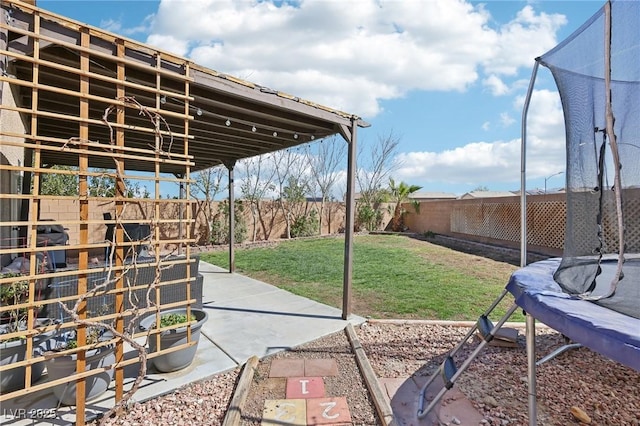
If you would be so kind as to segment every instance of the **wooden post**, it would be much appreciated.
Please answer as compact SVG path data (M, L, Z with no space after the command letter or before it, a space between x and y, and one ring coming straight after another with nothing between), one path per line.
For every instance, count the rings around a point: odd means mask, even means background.
M183 225L182 220L185 219L187 244L185 249L186 257L186 278L185 282L186 288L186 299L191 300L191 269L190 265L191 255L191 214L192 210L187 202L190 202L190 186L189 182L190 176L190 171L189 160L185 160L185 170L184 177L186 184L181 180L180 185L181 189L185 198L180 200L181 212L181 218L180 229L182 233ZM190 105L188 98L186 99L184 109L184 133L185 135L183 139L185 156L189 155L189 127ZM190 93L190 84L188 79L185 79L185 95L188 97ZM187 342L192 342L191 330L191 326L187 326ZM191 318L191 304L187 303L186 310L187 319ZM185 65L185 74L188 78L190 69L188 61ZM185 209L186 211L186 218L183 218ZM180 236L180 240L184 239ZM184 202L186 199L187 203Z
M125 183L119 172L125 172L125 163L120 156L115 156L114 160L118 176L115 180L115 219L120 221L124 208L124 199L126 195ZM124 233L122 227L116 226L114 233L116 245L115 254L115 289L121 289L125 287L121 268L124 263L124 248L122 244L124 240ZM123 127L125 123L126 107L119 104L116 109L116 121L118 125L115 132L115 146L120 147L125 147L125 136ZM115 369L115 402L120 401L123 397L124 367L120 366ZM126 95L125 88L120 82L124 82L126 77L124 65L120 60L117 64L117 78L119 82L116 87L116 99L121 99ZM115 294L115 312L121 314L124 310L124 294L120 292ZM124 342L120 339L116 345L115 354L117 362L124 361ZM116 53L119 59L125 57L125 48L123 39L116 39ZM124 321L123 317L117 317L114 326L118 333L124 333ZM118 154L124 151L115 149Z
M8 42L8 29L4 28L0 28L0 50L6 50ZM0 75L6 75L7 73L8 59L6 55L0 55ZM0 18L5 22L9 22L10 16L7 10L0 9ZM0 82L0 100L2 100L3 92L5 84ZM0 111L0 117L2 114L0 109Z
M79 156L79 214L80 218L79 233L79 244L88 245L88 222L89 218L88 187L88 178L87 174L89 165L86 142L89 138L89 127L87 121L81 121L79 127L80 148L84 150ZM86 403L85 399L86 383L85 378L79 378L76 383L76 408L77 412L76 425L81 426L85 425L85 411ZM80 81L80 117L85 120L89 118L89 102L85 96L90 92L89 78L82 73L79 77ZM81 350L77 354L76 372L84 372L86 367L86 350ZM78 270L86 270L88 266L88 249L79 250L78 265ZM88 290L86 273L80 273L78 277L78 295L86 294ZM80 51L80 70L87 73L90 68L90 58L88 53ZM86 346L86 325L77 325L77 338L78 346ZM82 47L88 48L90 44L89 28L82 28L80 32ZM77 312L80 319L86 319L87 315L86 308L86 301L82 301Z
M30 241L29 245L31 249L29 257L30 261L30 268L29 273L32 277L37 273L38 259L37 252L33 251L37 245L37 223L39 219L39 212L40 200L35 196L30 205L28 210L30 227ZM32 136L37 135L38 122L37 113L39 101L38 97L39 93L37 87L33 86L32 91L31 118L30 123L31 127L30 131ZM33 67L32 82L38 83L40 69L38 63L40 45L38 37L33 42L35 60ZM29 279L29 303L34 304L35 286L35 280ZM31 367L29 364L25 369L25 386L28 390L31 380ZM36 181L33 184L33 194L39 194L40 190L40 172L36 172ZM28 337L26 347L27 359L31 358L31 354L33 350L33 339ZM40 26L40 17L38 13L34 13L34 32L39 34ZM39 168L41 163L40 150L36 148L34 154L34 166ZM31 307L28 312L27 321L28 324L33 324L34 318L33 308ZM40 142L35 142L39 146Z

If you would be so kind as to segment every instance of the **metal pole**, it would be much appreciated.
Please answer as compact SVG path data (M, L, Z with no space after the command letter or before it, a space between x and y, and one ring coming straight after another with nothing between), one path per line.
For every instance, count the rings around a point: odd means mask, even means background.
M547 192L547 181L551 178L553 177L561 174L565 172L561 171L549 176L548 175L545 179L544 177L544 193L546 196Z
M529 426L537 426L537 395L536 372L536 344L535 339L536 335L535 326L535 318L528 313L526 316L526 340L527 352L528 374L528 404Z
M226 165L228 169L229 177L229 187L228 191L229 195L229 265L229 273L235 272L235 255L234 251L235 239L235 209L234 186L234 170L235 162L231 162Z
M229 182L228 187L228 201L229 215L228 219L229 239L229 273L235 272L235 255L234 251L235 239L235 209L234 186L234 174L235 160L231 160L223 162L228 171L228 178Z
M352 274L353 244L353 240L355 216L355 182L356 160L356 137L357 125L354 118L352 120L350 140L347 141L348 145L348 169L346 203L345 234L344 268L343 285L343 300L342 319L346 320L351 312Z
M521 128L521 253L520 266L523 267L527 265L527 216L526 193L526 126L529 107L539 64L538 60L536 60L534 66L523 108ZM535 320L531 315L526 314L526 337L528 364L528 372L529 380L528 384L529 394L529 426L536 426L537 422L536 378L535 353Z
M520 266L523 267L527 265L527 232L526 228L527 220L526 195L526 126L529 107L539 64L538 60L536 60L534 66L523 108L521 128L521 253Z

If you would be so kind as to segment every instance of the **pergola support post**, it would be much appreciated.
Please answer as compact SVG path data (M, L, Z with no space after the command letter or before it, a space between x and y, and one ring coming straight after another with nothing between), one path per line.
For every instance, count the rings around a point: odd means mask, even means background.
M229 225L228 223L229 231L229 273L235 273L235 254L234 250L235 240L235 207L234 184L234 175L235 159L224 163L228 171L228 182L229 180L228 188L229 210Z
M352 262L353 256L353 243L355 216L355 180L357 145L357 125L353 117L350 129L341 126L341 133L348 144L347 188L346 198L345 237L343 289L342 319L347 320L351 313L352 284L353 268Z
M184 237L183 229L184 217L184 204L180 202L179 209L179 219L180 219L178 227L178 238L180 242L178 246L178 255L182 255L183 244L182 241ZM180 200L185 200L185 191L183 177L184 179L184 174L174 174L177 178L181 179L179 183L179 196Z

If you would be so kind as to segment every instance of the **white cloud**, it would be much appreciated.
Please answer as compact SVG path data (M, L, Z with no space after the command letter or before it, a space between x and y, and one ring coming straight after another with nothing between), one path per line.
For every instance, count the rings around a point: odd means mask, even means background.
M497 25L485 6L460 0L401 1L390 0L357 0L357 11L345 11L345 2L321 0L303 0L287 2L219 0L161 0L157 13L144 23L150 28L147 43L189 57L197 63L262 85L368 118L373 118L383 110L382 101L399 99L415 91L450 91L463 92L470 88L484 87L492 96L506 96L524 92L529 81L517 72L531 69L533 58L556 46L556 33L567 22L564 16L537 12L534 5L525 5L510 22ZM470 138L468 144L439 152L408 152L398 156L403 164L396 179L416 183L444 182L474 185L505 181L517 188L520 176L520 141L516 133L503 133L500 140ZM540 90L535 92L529 115L528 171L532 177L544 177L564 168L563 121L557 93ZM508 128L512 132L521 113L523 96L517 97L512 110L500 114L488 105L481 129L486 132ZM104 23L116 27L117 22Z
M496 74L492 74L485 78L482 82L483 85L488 88L491 94L495 96L502 96L508 94L510 91L508 85L505 84L502 79L495 75Z
M521 147L520 138L510 140L472 142L462 146L440 152L408 152L399 155L399 160L402 165L396 174L398 179L413 183L417 182L478 185L493 182L511 182L514 190L519 188ZM564 169L565 153L563 116L557 93L546 90L540 90L533 93L529 112L527 142L527 172L529 178L540 178ZM519 98L514 105L514 110L522 111L523 98Z
M500 115L500 121L503 127L508 127L515 123L515 119L511 117L511 115L507 112L502 112Z
M167 35L153 34L148 37L147 41L148 43L164 50L169 51L178 55L185 56L188 52L188 48L189 44L188 40L177 38L172 35Z
M533 92L527 121L528 173L531 177L543 177L564 169L566 164L564 119L558 93L550 90L538 90ZM521 110L524 103L524 97L518 97L514 104L514 108Z
M557 14L551 15L544 13L536 14L532 6L527 5L518 13L516 18L499 29L499 41L494 47L495 55L487 60L484 65L487 72L515 76L519 67L532 67L534 58L541 55L552 48L557 44L556 33L561 27L567 23L566 17Z
M517 181L519 170L518 163L514 162L518 157L520 146L519 139L510 141L484 142L473 142L463 146L441 152L415 152L403 153L398 156L402 166L397 173L398 179L410 182L442 182L450 184L470 184L483 183L489 180L496 181Z
M103 20L100 22L99 27L108 31L116 33L123 34L129 36L133 36L137 34L144 34L149 32L149 23L153 15L150 15L145 18L140 25L132 27L124 27L120 19L112 19L112 18Z
M463 91L480 80L484 69L493 74L484 81L495 94L506 93L507 85L496 76L513 74L518 67L531 65L531 57L555 43L555 32L565 21L556 15L537 14L527 5L511 23L496 29L490 28L491 16L482 5L473 5L462 0L401 1L359 0L356 11L346 13L342 2L319 0L303 0L293 3L251 2L227 0L162 0L157 12L150 21L151 31L146 42L181 55L188 55L198 64L339 109L372 118L381 111L380 101L400 98L412 91Z
M120 33L122 30L122 26L120 20L108 19L100 22L100 27L108 31L116 33Z

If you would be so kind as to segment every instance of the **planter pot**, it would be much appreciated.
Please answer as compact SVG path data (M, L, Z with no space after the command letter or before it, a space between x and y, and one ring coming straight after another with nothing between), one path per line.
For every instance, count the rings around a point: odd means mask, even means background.
M158 356L150 360L154 367L161 372L172 372L189 366L192 362L195 356L202 326L208 320L208 314L203 310L191 308L191 312L195 317L197 322L191 326L191 340L196 342L196 344L187 348ZM160 349L162 350L178 346L187 343L187 326L182 327L162 332L160 339ZM155 326L157 316L153 315L140 320L140 329L147 331ZM158 351L156 337L152 335L149 339L149 345L150 353ZM180 308L160 312L161 316L168 314L186 314L186 309Z
M54 380L70 376L75 374L76 368L77 354L57 356L52 352L52 356L45 361L48 374L50 380ZM85 378L85 400L89 401L98 397L104 393L108 388L113 378L114 372L113 368L101 373ZM86 371L111 365L115 363L114 345L86 350ZM53 393L63 405L75 405L76 401L76 381L65 383L53 387ZM65 342L62 338L58 337L57 343Z
M27 343L25 339L18 340L0 343L0 365L4 366L25 360L26 356ZM0 375L0 392L5 393L24 388L25 384L26 366L3 371ZM53 330L33 337L33 356L40 356L49 349L50 342L55 333ZM42 377L45 365L43 361L31 365L31 384L35 383ZM47 319L37 319L37 326L44 326L51 322Z

